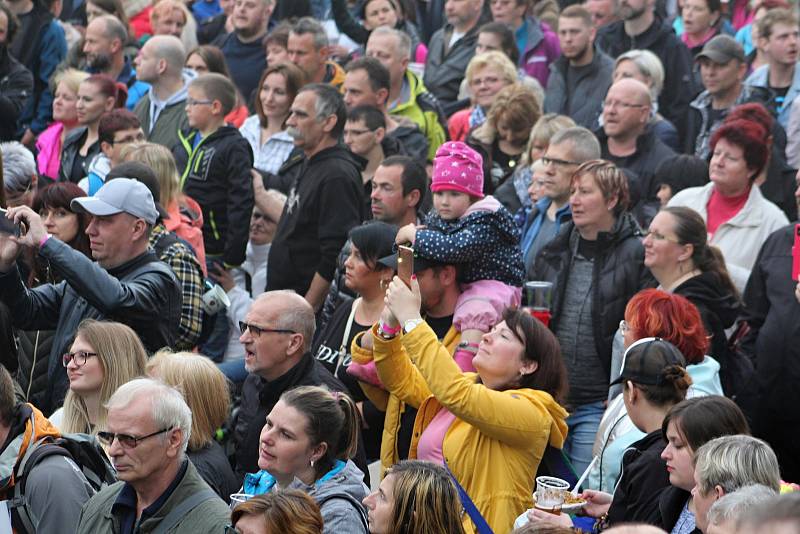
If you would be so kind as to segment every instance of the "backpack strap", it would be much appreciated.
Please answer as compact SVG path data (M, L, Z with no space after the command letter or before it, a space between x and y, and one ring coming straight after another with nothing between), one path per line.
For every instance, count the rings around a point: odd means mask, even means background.
M338 494L334 494L328 495L319 500L318 503L320 511L325 503L334 499L339 499L347 501L355 508L361 521L365 533L369 533L369 528L368 519L364 510L362 503L349 494L345 493Z
M451 479L455 485L461 501L462 507L475 525L477 534L494 534L493 531L466 491L459 482L455 475L450 469L446 461L445 462L445 466Z
M207 488L193 494L189 497L181 502L167 514L151 532L151 534L165 534L180 523L184 516L201 504L210 500L219 498L217 494L209 488Z

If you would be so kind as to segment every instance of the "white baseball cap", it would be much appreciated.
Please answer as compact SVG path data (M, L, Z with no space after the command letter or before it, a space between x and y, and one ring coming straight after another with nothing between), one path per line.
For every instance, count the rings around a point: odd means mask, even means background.
M142 183L136 180L128 178L117 178L107 182L92 197L80 197L72 200L70 206L75 212L84 212L96 216L108 216L123 213L127 213L135 217L144 219L148 224L155 225L159 215L150 190Z

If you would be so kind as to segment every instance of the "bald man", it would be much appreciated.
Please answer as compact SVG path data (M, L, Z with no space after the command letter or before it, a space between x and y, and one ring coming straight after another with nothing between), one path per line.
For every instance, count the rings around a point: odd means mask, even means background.
M178 131L189 127L185 109L188 83L196 76L195 72L183 69L186 59L186 52L179 38L169 35L152 36L144 45L135 60L138 78L151 84L149 91L137 104L134 111L141 123L148 141L163 145L170 149L179 142Z
M596 133L601 145L602 158L613 162L626 172L631 188L631 210L643 228L647 228L651 219L658 210L659 202L656 196L659 184L654 183L654 171L661 162L676 154L659 139L650 120L653 108L651 94L648 87L638 80L627 78L614 83L609 89L604 100L602 113L603 127Z
M238 475L258 471L259 437L265 419L284 392L295 387L306 385L324 386L333 391L347 392L346 387L310 354L310 348L315 329L315 316L311 305L302 297L292 291L282 290L263 293L253 303L240 327L242 332L240 340L245 349L245 367L249 374L243 385L240 411L235 424L234 439L236 454L236 470ZM355 463L366 473L366 460L361 446Z

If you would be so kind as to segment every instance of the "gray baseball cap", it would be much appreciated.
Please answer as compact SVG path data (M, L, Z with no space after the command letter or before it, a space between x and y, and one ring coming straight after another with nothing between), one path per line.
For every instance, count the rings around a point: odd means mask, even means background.
M136 180L128 178L117 178L107 182L92 197L80 197L72 200L70 206L75 212L83 212L97 216L108 216L123 213L127 213L135 217L144 219L148 223L152 225L156 223L159 215L150 190L142 183Z
M700 53L696 56L695 60L707 59L718 64L727 64L730 60L735 59L743 63L746 61L743 47L733 38L727 35L718 35L707 42Z

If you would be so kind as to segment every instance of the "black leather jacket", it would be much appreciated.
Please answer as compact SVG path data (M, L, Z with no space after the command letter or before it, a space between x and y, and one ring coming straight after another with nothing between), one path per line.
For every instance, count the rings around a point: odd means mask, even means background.
M138 334L147 350L151 352L172 345L176 336L181 312L181 289L176 277L167 265L159 261L153 252L149 251L117 267L107 270L56 238L50 238L40 251L63 276L64 280L57 284L47 284L31 289L25 288L17 268L0 274L0 299L13 310L14 326L25 330L56 329L55 336L49 358L47 389L44 396L30 400L47 415L62 405L68 386L68 380L60 356L68 350L80 322L88 318L117 321L128 325Z

